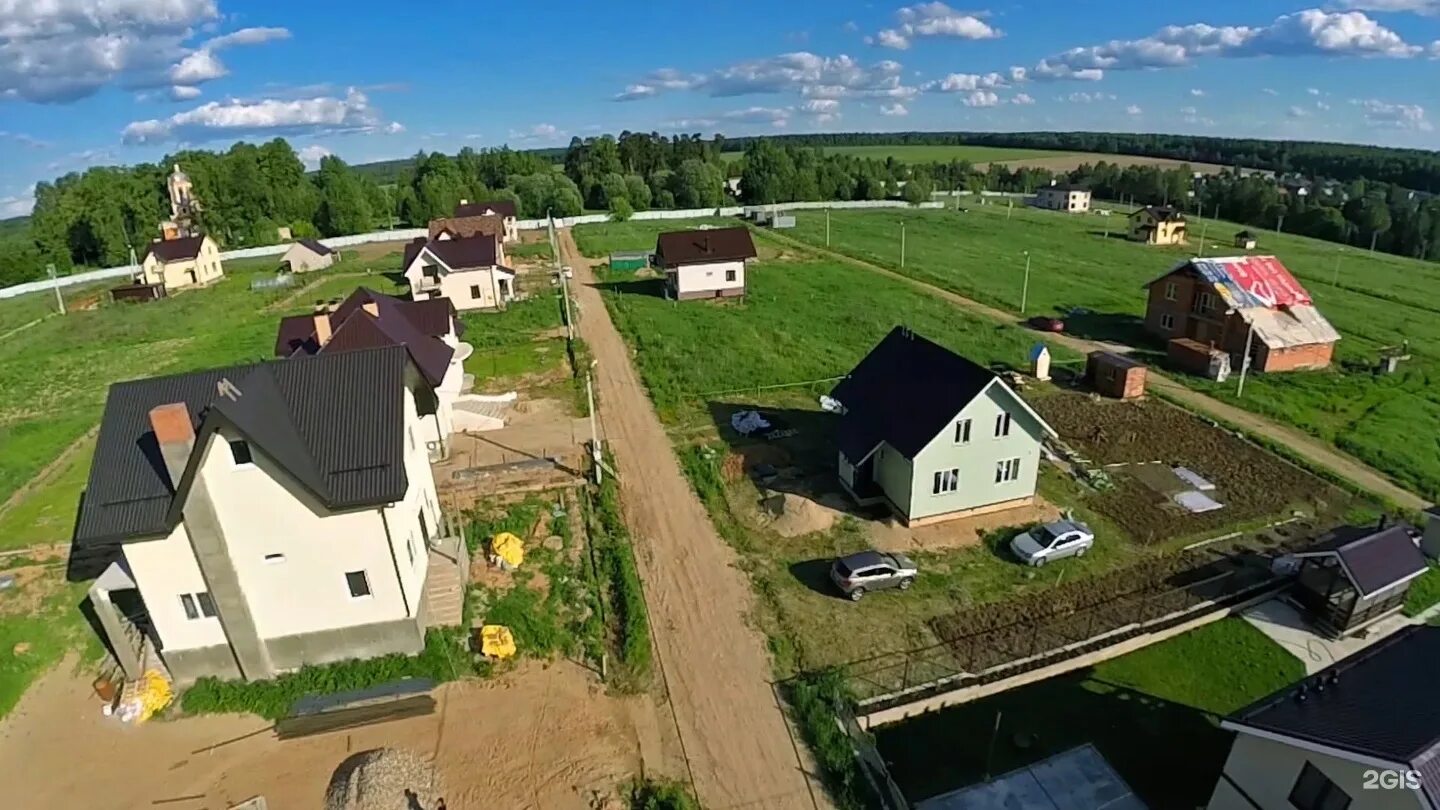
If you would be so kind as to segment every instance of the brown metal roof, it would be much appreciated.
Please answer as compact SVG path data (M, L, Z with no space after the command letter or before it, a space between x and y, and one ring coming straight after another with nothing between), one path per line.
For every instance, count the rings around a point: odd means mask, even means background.
M454 212L454 217L458 218L485 215L492 212L503 217L513 218L517 216L516 204L509 200L494 200L471 203L463 203L457 206Z
M741 260L757 257L756 250L749 230L744 227L679 231L663 233L658 236L656 251L658 263L663 267L674 267L678 265Z
M284 317L279 324L275 352L278 357L293 357L396 345L405 346L416 365L433 386L443 379L454 350L439 337L449 332L453 325L459 335L461 329L458 321L453 321L454 309L447 297L421 302L406 301L362 287L357 289L328 316L333 337L322 347L316 338L313 314ZM374 304L379 316L365 315L364 304Z
M497 266L498 262L498 238L491 236L476 236L473 237L431 241L422 246L453 271ZM406 246L407 267L414 257Z
M502 216L497 214L487 215L480 215L445 218L431 220L428 226L429 239L435 240L444 232L450 233L453 238L465 238L480 235L503 238L505 230Z
M145 258L154 254L160 262L169 262L196 259L199 254L205 237L204 235L167 240L159 240L151 242L146 249Z

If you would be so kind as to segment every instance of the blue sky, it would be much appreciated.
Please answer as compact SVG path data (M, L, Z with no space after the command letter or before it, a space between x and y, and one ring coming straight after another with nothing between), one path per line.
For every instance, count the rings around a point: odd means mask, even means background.
M88 166L153 160L183 145L222 149L237 140L287 135L311 164L329 152L356 163L469 146L556 147L578 136L628 129L734 135L816 131L1089 129L1333 140L1440 149L1440 0L1343 0L1300 2L1214 0L1202 6L1119 0L1035 0L971 5L821 2L549 2L513 5L292 2L213 0L0 0L0 217L28 213L33 183Z

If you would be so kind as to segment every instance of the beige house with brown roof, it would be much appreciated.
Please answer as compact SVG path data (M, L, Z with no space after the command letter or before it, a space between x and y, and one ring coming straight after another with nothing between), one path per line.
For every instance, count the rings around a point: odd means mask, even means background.
M467 238L479 235L495 236L503 242L510 243L518 241L517 209L514 202L502 200L474 203L462 199L451 217L431 220L428 227L428 235L431 240L454 238Z
M162 285L167 292L194 286L211 283L223 277L223 268L218 246L209 236L201 235L176 239L158 240L147 246L140 270L135 279L137 284Z
M338 258L338 252L313 239L301 239L292 244L282 256L281 264L287 267L294 273L303 273L330 267Z

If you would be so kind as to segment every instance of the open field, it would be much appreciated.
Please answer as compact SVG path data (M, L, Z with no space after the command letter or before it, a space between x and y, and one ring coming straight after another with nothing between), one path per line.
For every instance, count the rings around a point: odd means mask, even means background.
M594 259L608 259L610 252L636 250L654 250L656 243L656 237L663 232L704 227L733 227L739 224L738 220L731 218L710 217L704 218L677 220L632 220L624 222L582 226L574 229L574 238L583 256Z
M1235 398L1233 387L1181 375L1185 383L1220 399L1298 427L1336 445L1430 498L1440 497L1440 455L1433 437L1440 434L1440 390L1429 383L1440 362L1440 335L1431 293L1440 288L1440 266L1383 254L1340 249L1335 245L1302 237L1264 233L1258 252L1277 255L1308 288L1317 305L1345 337L1337 347L1337 366L1331 371L1250 376L1243 399ZM1195 253L1200 247L1148 247L1116 237L1126 226L1122 217L1075 217L1020 207L973 206L967 211L835 211L830 214L830 248L1016 314L1020 312L1026 250L1032 261L1026 314L1057 314L1066 318L1068 331L1081 337L1125 342L1156 354L1164 348L1143 332L1144 284ZM1238 225L1192 218L1192 233L1208 232L1208 255L1233 255L1230 241ZM1381 348L1409 339L1413 357L1394 375L1378 377L1371 372ZM798 227L787 234L816 245L825 244L825 213L798 211ZM906 234L905 267L899 267L899 234L903 220Z
M987 162L976 162L976 170L985 171L992 163L1002 164L1013 170L1023 167L1049 170L1056 173L1073 171L1083 165L1095 165L1103 161L1122 168L1132 166L1152 166L1162 169L1171 169L1187 166L1193 171L1216 175L1229 167L1209 163L1189 162L1166 158L1095 153L1051 152L1010 158L1003 157L991 159Z
M908 800L914 802L1018 768L1086 742L1093 744L1150 808L1203 807L1228 754L1231 734L1218 728L1218 718L1305 676L1301 662L1240 618L1229 618L1091 668L879 729L876 742Z
M889 145L885 146L823 146L824 152L881 160L892 158L905 164L948 163L955 160L969 161L980 171L984 171L993 163L1003 164L1013 169L1021 167L1047 169L1057 172L1067 172L1086 164L1093 165L1103 161L1123 167L1135 165L1171 168L1187 165L1197 172L1216 173L1227 167L1204 163L1187 163L1173 159L1097 153L1087 153L971 145ZM728 152L721 156L731 162L743 156L742 152Z

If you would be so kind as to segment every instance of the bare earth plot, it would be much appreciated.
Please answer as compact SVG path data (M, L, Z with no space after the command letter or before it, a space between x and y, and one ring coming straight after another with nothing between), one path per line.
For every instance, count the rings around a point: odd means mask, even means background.
M810 786L770 684L771 670L762 638L746 621L755 604L746 576L736 568L737 556L720 537L680 469L668 437L629 358L629 351L608 315L589 265L567 229L559 234L563 261L575 268L582 334L597 360L599 408L604 430L617 462L626 517L637 543L639 563L655 640L683 746L699 798L706 808L813 808Z

